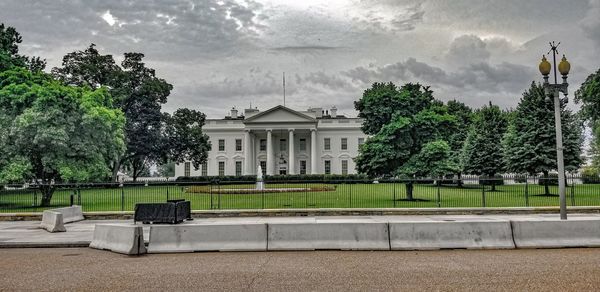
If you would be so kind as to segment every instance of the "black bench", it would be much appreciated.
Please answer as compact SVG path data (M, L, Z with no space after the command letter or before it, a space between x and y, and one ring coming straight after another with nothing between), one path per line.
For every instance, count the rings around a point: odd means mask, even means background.
M169 200L165 203L139 203L135 205L134 223L140 221L144 223L164 223L175 224L183 222L186 219L191 220L191 206L189 201L181 200Z

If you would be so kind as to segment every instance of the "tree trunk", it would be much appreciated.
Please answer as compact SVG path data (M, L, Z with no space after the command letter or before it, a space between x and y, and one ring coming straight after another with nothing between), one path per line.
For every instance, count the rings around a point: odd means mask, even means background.
M496 182L492 180L491 181L491 189L492 193L494 191L496 191Z
M113 164L112 171L112 180L113 182L117 182L118 181L118 177L117 177L121 164L119 159L116 159Z
M41 193L42 193L41 204L42 207L46 207L50 206L52 196L53 196L54 191L54 187L50 185L42 185L40 189Z
M457 187L461 188L463 187L462 174L460 171L458 174L457 185Z
M414 185L412 181L408 182L407 182L405 186L406 188L406 198L408 201L412 201L413 199L413 193Z
M548 171L544 171L543 174L544 179L544 183L545 195L550 195L549 184L549 176Z

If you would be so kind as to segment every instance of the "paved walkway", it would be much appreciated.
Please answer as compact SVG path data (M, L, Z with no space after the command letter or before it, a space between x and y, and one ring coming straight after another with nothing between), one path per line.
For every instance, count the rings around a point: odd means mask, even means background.
M40 221L0 221L0 247L67 247L88 246L92 239L95 223L132 223L132 220L85 220L64 225L68 232L50 233L38 228ZM204 224L249 223L290 222L328 222L362 220L371 220L375 222L405 221L441 221L498 220L515 219L540 220L555 220L559 219L559 214L537 214L535 215L459 215L407 216L346 216L330 217L326 216L310 217L255 217L233 218L205 218L188 221L182 224ZM600 214L569 214L569 220L600 219ZM147 243L149 236L149 225L144 225L144 237Z

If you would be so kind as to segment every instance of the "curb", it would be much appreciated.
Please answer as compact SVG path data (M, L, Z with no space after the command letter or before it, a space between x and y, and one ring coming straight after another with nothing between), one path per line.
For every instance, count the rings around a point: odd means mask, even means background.
M196 210L192 211L192 218L243 217L295 217L318 216L380 216L403 215L492 215L505 214L509 215L520 214L552 214L559 213L559 207L503 207L499 208L363 208L302 209L261 209L257 210L245 209L219 210ZM101 212L83 212L85 219L92 220L126 220L133 219L134 211L103 211ZM0 214L0 221L41 221L43 213L39 213L8 213ZM593 214L600 214L600 206L586 207L576 207L568 207L567 211L572 213Z

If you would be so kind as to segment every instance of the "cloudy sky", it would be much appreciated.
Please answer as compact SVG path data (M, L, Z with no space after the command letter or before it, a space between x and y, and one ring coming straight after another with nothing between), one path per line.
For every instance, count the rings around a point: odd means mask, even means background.
M282 72L286 71L287 105L301 110L311 106L338 106L340 112L354 116L353 103L374 81L419 82L431 86L437 98L444 100L456 99L473 106L480 106L491 101L504 107L514 107L522 93L532 81L540 79L537 68L541 55L548 51L548 41L562 41L558 51L566 53L572 64L571 89L576 89L586 76L600 68L600 0L473 0L433 1L401 0L153 0L136 1L115 0L44 0L0 0L0 21L16 28L23 36L22 53L46 58L50 67L58 66L67 52L84 49L94 42L103 53L118 56L130 51L143 52L149 65L157 70L157 74L175 86L165 108L167 112L183 106L198 109L215 118L223 116L230 107L246 108L250 103L262 109L282 103Z

